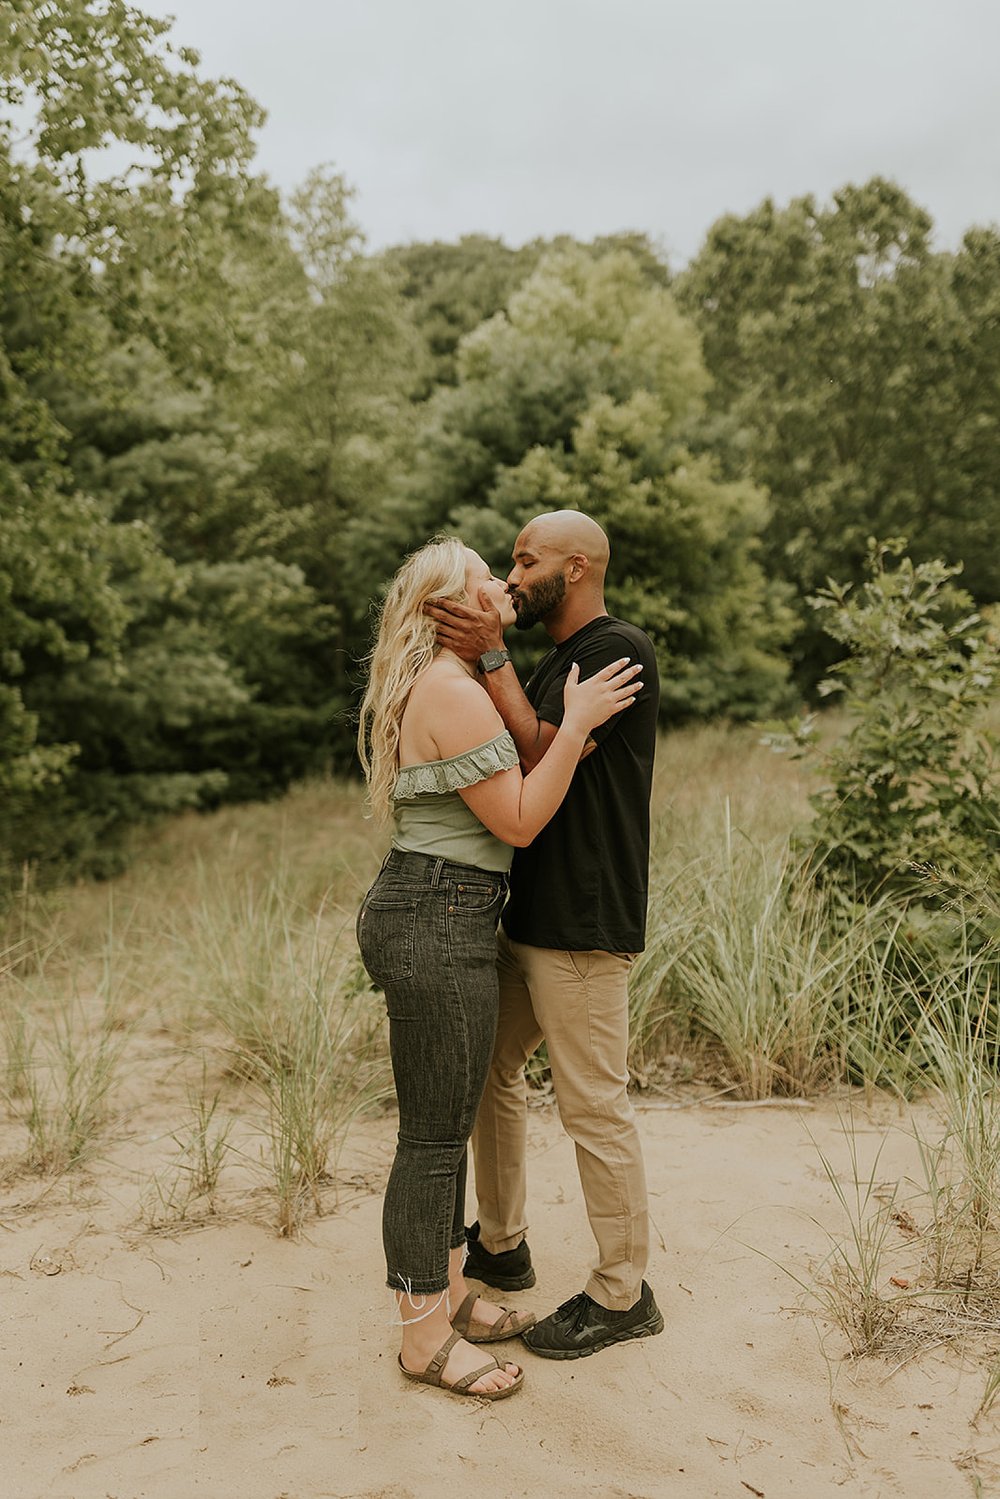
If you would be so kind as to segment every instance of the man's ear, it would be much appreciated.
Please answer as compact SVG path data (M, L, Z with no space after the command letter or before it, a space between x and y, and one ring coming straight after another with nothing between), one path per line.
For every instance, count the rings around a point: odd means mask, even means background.
M568 579L569 582L576 582L583 578L589 570L589 560L584 554L573 554L569 560L570 568Z

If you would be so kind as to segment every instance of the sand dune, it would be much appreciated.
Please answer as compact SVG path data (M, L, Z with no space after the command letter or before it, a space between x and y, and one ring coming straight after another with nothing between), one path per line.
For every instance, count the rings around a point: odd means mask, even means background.
M405 1384L394 1368L398 1343L382 1278L378 1188L392 1154L393 1116L356 1126L341 1160L341 1205L293 1243L276 1239L254 1197L243 1195L238 1213L195 1230L149 1234L135 1222L142 1142L133 1141L91 1173L44 1188L23 1179L5 1190L0 1250L0 1417L5 1499L304 1499L428 1499L437 1495L638 1499L779 1496L944 1496L996 1492L1000 1479L1000 1437L989 1421L971 1424L985 1384L981 1362L950 1352L924 1354L906 1365L844 1359L844 1340L803 1311L803 1296L786 1270L807 1279L829 1251L828 1232L843 1229L840 1208L820 1166L817 1146L847 1175L851 1168L841 1104L763 1109L714 1108L681 1099L682 1106L640 1106L656 1231L650 1278L668 1323L664 1335L565 1364L524 1356L527 1384L515 1398L493 1406ZM582 1287L592 1250L571 1150L552 1108L531 1112L532 1247L539 1275L537 1288L513 1299L543 1314ZM882 1148L878 1174L895 1183L912 1170L915 1154L906 1119L888 1107L854 1105L855 1142L864 1165ZM897 1270L912 1269L912 1245L899 1234Z

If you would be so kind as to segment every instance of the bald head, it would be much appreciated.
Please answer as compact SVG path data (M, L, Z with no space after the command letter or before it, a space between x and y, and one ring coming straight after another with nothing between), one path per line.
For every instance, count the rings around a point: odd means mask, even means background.
M586 559L591 583L602 587L610 556L608 537L598 523L588 516L578 511L564 509L537 516L526 525L519 536L516 547L528 547L550 555L558 554L565 558L578 556Z
M556 642L565 638L594 618L606 613L603 595L604 580L609 558L609 542L603 530L593 519L574 510L561 510L537 516L524 527L516 541L513 554L514 565L506 580L520 629L529 629L539 621Z

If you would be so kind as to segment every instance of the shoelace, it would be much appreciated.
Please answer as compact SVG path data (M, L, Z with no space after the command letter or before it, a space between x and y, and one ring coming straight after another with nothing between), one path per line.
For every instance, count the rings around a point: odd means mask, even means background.
M573 1318L573 1332L580 1332L586 1324L591 1304L591 1300L585 1291L577 1294L558 1307L556 1315L562 1320L568 1321Z

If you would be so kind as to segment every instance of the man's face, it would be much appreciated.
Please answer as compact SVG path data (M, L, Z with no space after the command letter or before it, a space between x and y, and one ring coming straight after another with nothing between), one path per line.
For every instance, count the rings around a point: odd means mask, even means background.
M566 581L562 566L566 559L532 540L530 532L524 532L519 536L513 552L514 566L508 575L507 585L516 614L516 629L528 630L551 614L563 601L566 591Z

